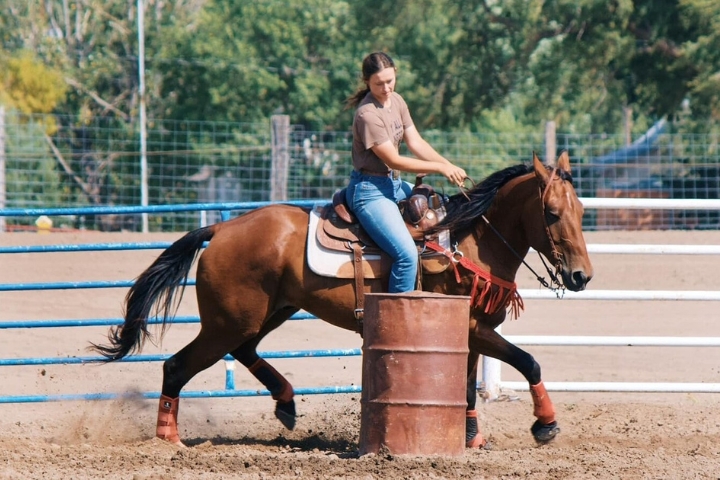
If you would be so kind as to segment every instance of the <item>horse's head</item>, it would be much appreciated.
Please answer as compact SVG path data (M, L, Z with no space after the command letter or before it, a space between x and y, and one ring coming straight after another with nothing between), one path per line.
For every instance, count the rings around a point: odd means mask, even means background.
M582 291L593 276L593 268L588 255L582 229L582 220L584 209L573 187L568 153L564 151L557 160L556 167L548 169L534 153L533 160L535 176L539 185L539 198L542 209L542 215L537 215L537 209L528 220L533 226L534 234L529 235L530 245L544 256L558 268L566 288L573 291Z
M518 267L530 247L539 252L555 266L562 277L565 287L573 291L583 290L593 273L582 231L583 207L573 187L568 155L564 152L558 159L556 168L548 169L535 154L532 165L522 164L509 167L490 175L471 189L451 196L446 204L447 214L443 220L429 229L427 233L434 233L444 229L449 230L453 238L460 241L478 242L478 260L497 275L508 280L513 280Z

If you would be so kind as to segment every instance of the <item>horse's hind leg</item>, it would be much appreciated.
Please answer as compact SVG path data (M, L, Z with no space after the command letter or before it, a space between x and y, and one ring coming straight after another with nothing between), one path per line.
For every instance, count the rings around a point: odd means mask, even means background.
M542 382L540 366L530 354L510 343L493 329L479 323L470 337L470 349L500 360L512 366L525 377L529 384L530 391L534 406L533 413L537 419L531 427L531 431L536 441L542 444L552 441L560 431L555 418L555 408Z
M233 351L230 354L249 370L270 392L276 402L275 415L287 429L293 430L296 422L296 413L293 387L278 371L265 360L259 356L256 349L261 340L269 333L299 310L295 308L286 308L274 314L255 337L249 340Z
M223 332L212 332L205 328L201 328L201 330L195 339L177 353L163 363L163 383L158 411L156 436L178 445L183 445L179 436L177 420L179 408L179 396L182 389L196 374L206 369L214 364L244 340L239 335L227 331Z
M477 417L476 403L477 397L477 375L479 359L479 354L470 351L468 356L467 381L467 387L466 391L467 395L466 426L466 448L488 448L487 442L480 431L478 424Z

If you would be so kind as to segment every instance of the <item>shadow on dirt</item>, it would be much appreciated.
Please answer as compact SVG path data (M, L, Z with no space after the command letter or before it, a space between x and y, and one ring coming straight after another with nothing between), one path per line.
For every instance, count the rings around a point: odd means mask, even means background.
M287 450L298 452L315 452L319 451L329 454L334 454L342 458L350 458L358 456L358 446L356 441L343 438L328 438L322 434L313 434L307 437L295 439L281 436L271 439L262 438L246 437L239 439L233 439L225 437L203 438L195 438L183 440L188 447L195 447L209 442L214 446L237 446L268 447L283 448Z

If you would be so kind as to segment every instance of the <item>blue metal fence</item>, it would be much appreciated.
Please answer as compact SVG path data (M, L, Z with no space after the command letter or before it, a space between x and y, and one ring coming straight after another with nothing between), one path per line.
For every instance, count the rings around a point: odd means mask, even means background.
M0 216L20 216L102 214L121 214L187 211L220 211L223 220L230 219L230 211L247 211L267 205L271 202L244 202L246 203L171 205L147 207L96 207L80 208L8 209L0 210ZM0 246L0 255L24 253L38 254L52 252L72 252L164 249L170 246L171 242L130 242L122 243L69 244L65 245ZM134 282L129 280L111 281L90 280L79 282L0 283L0 292L117 288L129 288ZM25 329L69 327L112 326L123 323L123 318L95 318L84 319L17 320L0 321L0 329ZM183 398L268 396L270 392L263 389L236 389L234 374L235 359L228 355L223 359L226 367L225 388L221 390L182 391ZM49 395L10 395L0 396L0 403L23 403L78 400L103 400L120 398L124 394L110 393L73 393ZM99 356L0 358L0 367L10 367L40 365L66 365L96 363L103 359ZM263 358L299 358L357 356L361 355L361 349L322 349L318 350L270 351L259 352ZM300 395L316 394L359 393L362 387L355 385L341 386L303 387L295 388L295 392ZM169 358L168 354L134 355L122 359L118 363L147 362L162 362ZM174 324L199 323L199 316L179 316L172 320ZM290 320L318 320L314 316L301 311ZM159 392L141 392L141 397L155 400L160 396ZM320 202L316 201L287 202L299 206L311 207ZM160 324L161 319L151 318L149 324ZM188 279L187 286L195 285L194 279Z

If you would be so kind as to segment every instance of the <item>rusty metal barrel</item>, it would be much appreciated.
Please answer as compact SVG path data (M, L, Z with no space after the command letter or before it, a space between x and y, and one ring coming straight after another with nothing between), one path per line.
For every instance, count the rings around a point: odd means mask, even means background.
M377 453L383 448L395 455L425 455L458 456L464 454L465 444L466 379L468 346L469 297L415 291L401 294L374 293L366 295L364 312L361 417L359 455Z

